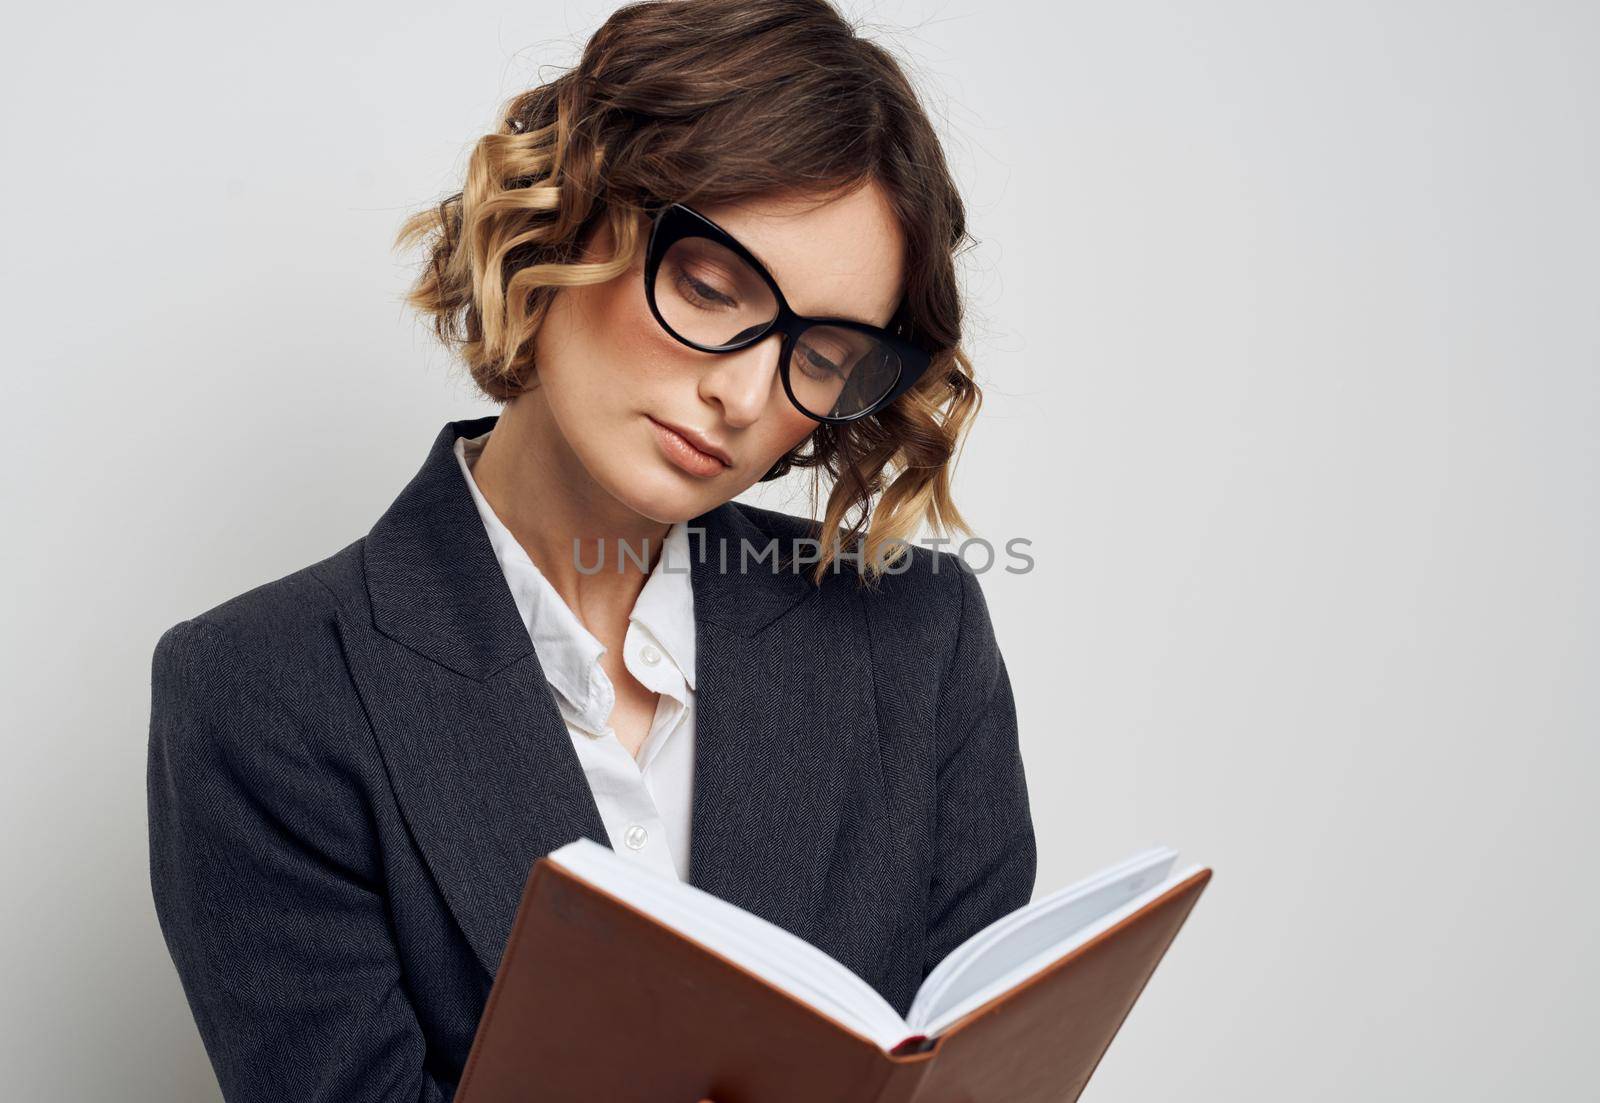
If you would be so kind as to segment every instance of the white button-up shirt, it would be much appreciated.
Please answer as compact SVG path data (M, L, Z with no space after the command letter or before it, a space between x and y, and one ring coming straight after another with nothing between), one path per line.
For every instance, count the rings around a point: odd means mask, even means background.
M659 696L651 728L635 759L609 724L616 690L599 661L606 648L587 630L488 504L471 473L490 432L473 439L457 438L454 452L566 725L615 852L648 868L687 881L694 750L695 640L687 522L672 525L658 559L632 610L624 641L624 664L633 677ZM603 569L615 570L615 543L608 545Z

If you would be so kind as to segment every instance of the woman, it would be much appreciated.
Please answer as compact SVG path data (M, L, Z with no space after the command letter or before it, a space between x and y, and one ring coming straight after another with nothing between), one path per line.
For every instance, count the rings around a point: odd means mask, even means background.
M923 520L961 523L949 497L950 461L980 399L958 345L961 308L951 256L964 237L963 210L932 129L902 71L821 0L691 0L623 7L592 37L576 70L511 100L496 131L477 142L462 192L408 222L400 240L427 242L427 264L411 296L502 412L443 426L418 472L367 535L327 558L171 627L155 647L149 777L152 886L162 928L227 1100L451 1099L533 861L582 834L807 937L867 980L904 1014L923 976L961 940L1030 899L1036 857L1011 691L977 579L955 556L905 541ZM798 466L832 476L823 523L739 504L736 494Z

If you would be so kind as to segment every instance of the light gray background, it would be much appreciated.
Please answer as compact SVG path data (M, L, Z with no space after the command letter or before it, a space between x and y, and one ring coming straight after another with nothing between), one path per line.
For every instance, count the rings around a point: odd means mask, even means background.
M989 398L959 470L960 503L985 539L1031 538L1036 570L982 576L1013 679L1035 806L1044 893L1154 841L1214 865L1217 877L1088 1089L1086 1100L1565 1100L1592 1094L1596 967L1593 866L1600 542L1596 7L1577 3L975 3L850 5L914 65L939 117L982 245L967 256L974 354ZM167 625L331 553L365 531L414 472L442 422L488 411L398 301L410 270L389 244L403 214L447 194L503 98L567 64L612 4L35 5L12 18L4 91L6 568L3 971L6 1096L63 1100L206 1101L218 1093L149 904L144 784L150 650Z

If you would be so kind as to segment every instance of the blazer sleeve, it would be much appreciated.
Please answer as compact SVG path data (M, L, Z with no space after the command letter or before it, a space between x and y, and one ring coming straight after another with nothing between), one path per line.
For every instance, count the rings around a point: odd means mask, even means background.
M368 822L358 790L312 750L268 678L220 627L191 619L164 632L154 652L147 785L151 883L159 923L227 1103L399 1100L440 1103L452 1099L455 1085L438 1083L424 1068L425 1038L403 987L378 875L370 870Z
M1020 754L1016 713L1007 669L995 637L986 602L975 574L955 555L943 552L960 576L957 642L940 687L935 732L939 762L936 785L934 866L931 884L922 978L968 937L1031 901L1036 875L1036 847L1024 767Z

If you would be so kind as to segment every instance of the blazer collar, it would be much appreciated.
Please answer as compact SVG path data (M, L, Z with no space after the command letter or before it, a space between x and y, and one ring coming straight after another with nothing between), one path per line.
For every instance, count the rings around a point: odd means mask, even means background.
M367 535L365 557L374 624L382 633L459 674L483 681L534 651L452 450L458 437L474 437L493 428L499 415L491 416L448 423L438 434L420 470ZM748 638L758 634L813 590L803 573L772 570L764 563L737 570L741 545L750 547L751 562L771 537L755 525L736 502L725 502L689 521L690 578L694 588L696 626L710 622Z
M609 847L607 832L555 701L453 453L456 437L480 435L498 421L493 416L446 423L419 470L362 542L370 618L341 607L339 625L354 680L368 711L398 803L447 903L486 970L495 974L533 860L583 834ZM806 937L814 922L844 803L850 759L861 739L876 739L870 660L863 633L849 632L834 587L816 588L801 572L772 570L769 561L738 570L741 541L757 552L772 538L739 503L726 501L690 521L690 559L698 675L690 882ZM825 655L828 677L809 676ZM786 631L768 631L783 618Z

